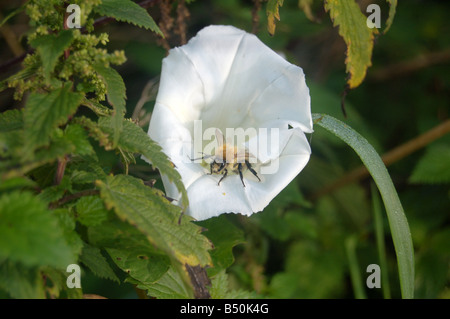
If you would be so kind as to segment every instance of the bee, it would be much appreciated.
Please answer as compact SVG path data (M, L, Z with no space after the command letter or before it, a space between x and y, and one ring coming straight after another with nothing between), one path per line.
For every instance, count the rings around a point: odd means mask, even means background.
M246 187L243 177L243 172L248 169L261 183L261 180L257 173L252 167L250 163L250 159L252 156L247 149L243 150L231 145L228 145L225 141L223 136L219 130L216 130L216 137L218 145L214 155L206 155L200 158L205 159L209 158L213 160L209 164L210 172L208 175L216 174L223 175L218 182L218 187L223 179L230 174L238 174L244 187Z

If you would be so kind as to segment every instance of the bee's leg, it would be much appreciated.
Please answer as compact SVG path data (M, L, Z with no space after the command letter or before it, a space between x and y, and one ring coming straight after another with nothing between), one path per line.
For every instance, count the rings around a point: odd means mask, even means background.
M221 164L217 172L220 173L222 170L223 169L225 168L225 163L221 163Z
M243 187L246 187L243 179L242 169L242 165L240 162L238 165L238 170L242 184L243 184Z
M213 161L210 165L210 173L207 175L212 175L213 173L213 166L215 162Z
M246 160L245 162L247 166L247 167L254 176L258 178L259 181L261 181L261 180L257 174L257 172L251 167L250 163Z
M219 186L222 180L227 176L228 170L226 169L224 169L224 173L220 180L219 179L218 186Z

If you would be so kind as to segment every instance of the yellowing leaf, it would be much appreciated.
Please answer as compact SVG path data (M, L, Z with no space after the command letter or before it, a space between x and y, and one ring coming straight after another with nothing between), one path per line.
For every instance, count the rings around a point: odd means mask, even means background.
M170 203L169 201L162 197L160 192L156 189L145 186L141 180L125 175L107 176L105 182L97 181L100 191L101 197L104 201L107 208L113 208L120 219L128 221L131 224L136 226L155 246L184 264L205 266L212 264L208 250L212 248L208 239L200 233L201 228L190 221L189 217L181 214L181 208Z
M371 59L373 46L374 35L377 31L376 27L372 29L367 27L367 18L361 11L357 3L353 0L326 0L325 7L329 14L334 26L339 26L339 33L343 38L347 46L346 68L346 72L349 73L348 86L354 88L360 85L366 76L367 69L371 64Z
M279 21L280 21L279 8L279 7L283 5L283 0L269 0L267 4L266 11L266 12L268 19L268 31L270 35L274 35L276 26L276 22L275 19Z

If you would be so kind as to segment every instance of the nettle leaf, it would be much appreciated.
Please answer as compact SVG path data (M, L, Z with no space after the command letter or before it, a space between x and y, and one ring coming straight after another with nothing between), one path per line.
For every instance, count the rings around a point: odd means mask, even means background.
M68 143L72 144L75 148L74 154L83 155L91 155L96 154L94 150L88 139L88 137L83 127L77 124L68 124L64 131L64 138Z
M0 261L0 287L8 293L12 298L21 299L44 299L45 295L44 284L41 272L35 267L29 268L20 263L15 263L10 260Z
M78 200L76 204L77 220L82 224L86 226L94 226L99 225L103 222L107 220L108 216L108 211L105 207L103 201L97 196L84 196Z
M242 290L230 290L228 276L224 270L223 270L213 277L211 281L210 293L212 299L244 299L257 298L257 294L254 292L250 292Z
M412 174L410 178L410 182L415 183L437 184L438 183L450 183L450 147L445 144L439 144L428 147L428 148L424 156L420 159L418 163L414 169Z
M104 80L107 90L107 97L109 104L113 105L114 111L112 118L112 122L114 130L113 137L113 145L116 146L118 142L120 134L122 130L122 125L124 114L126 110L126 88L122 78L118 72L114 69L110 67L106 67L102 65L93 66L100 76Z
M146 10L134 2L129 0L102 0L102 3L94 8L93 10L98 13L105 16L112 17L119 21L127 22L154 32L163 37L164 37L162 32L157 25L153 19Z
M70 84L46 94L36 93L30 94L24 113L25 143L25 151L28 155L35 149L41 146L49 144L51 134L57 126L61 125L67 122L69 116L73 115L76 111L82 100L84 94L71 92Z
M148 284L140 282L130 277L125 280L130 283L135 284L137 288L147 290L148 295L155 298L164 299L185 299L192 298L189 292L186 287L183 283L183 279L177 271L171 266L168 271L158 280L152 284Z
M350 74L347 83L350 89L354 88L360 85L366 76L367 69L371 64L371 59L374 39L374 35L377 31L376 27L372 29L367 27L367 18L361 11L357 3L353 0L342 1L336 0L325 0L325 9L328 11L334 26L339 26L339 33L343 38L347 46L346 68L346 72Z
M0 113L0 133L12 131L20 129L24 128L23 127L23 118L22 111L17 109L12 109L14 110L8 110L4 112Z
M61 31L58 35L53 34L45 35L40 36L29 43L36 49L41 59L42 64L45 78L48 80L50 79L50 74L55 67L59 58L70 45L73 40L73 33L72 29L70 29Z
M162 151L162 148L155 142L137 125L127 120L123 120L123 130L118 142L118 146L123 150L128 152L139 153L143 155L147 159L164 175L175 184L180 193L182 194L181 203L183 207L188 207L188 200L187 193L181 179L181 177L168 158ZM99 125L102 130L110 135L113 134L113 122L114 120L109 117L104 117L99 119Z
M118 216L123 220L125 220L134 225L145 234L149 241L159 248L178 260L183 264L207 266L211 264L210 257L208 251L211 247L211 243L200 232L201 228L190 221L189 216L181 216L181 209L167 201L158 190L144 185L142 181L133 177L125 175L118 175L116 176L108 176L105 182L98 181L97 184L100 189L101 196L104 201L107 208L113 208Z
M92 271L96 276L114 281L120 284L120 280L112 269L105 257L102 254L100 249L91 245L85 244L82 250L81 256L80 257L80 261Z
M149 245L135 245L130 247L127 249L122 249L108 248L106 249L108 253L117 266L125 272L131 277L137 280L141 283L151 285L161 278L168 270L170 266L170 260L168 256L156 251L156 250Z
M283 4L283 0L269 0L267 4L266 11L266 12L268 19L268 30L269 34L273 36L275 32L276 26L276 20L280 21L279 6L280 8Z
M63 268L75 261L75 255L71 247L65 237L64 230L59 221L57 216L47 209L46 204L35 196L28 192L19 192L18 191L0 196L0 259L8 259L14 262L19 262L26 266L51 266Z
M221 270L226 269L233 264L234 260L233 252L232 250L234 246L245 242L243 232L227 219L227 215L221 215L221 216L212 218L195 223L206 229L203 234L210 239L214 246L214 249L210 251L213 264L213 268L208 268L208 275L213 276L221 271Z

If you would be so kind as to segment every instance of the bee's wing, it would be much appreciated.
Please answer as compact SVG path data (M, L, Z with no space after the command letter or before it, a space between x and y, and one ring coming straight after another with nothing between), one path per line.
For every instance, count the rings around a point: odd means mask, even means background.
M218 149L222 148L224 143L224 137L222 133L219 129L216 128L215 133L216 138L218 145Z

